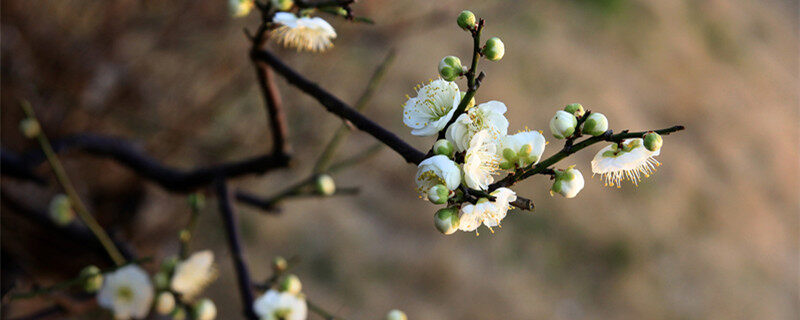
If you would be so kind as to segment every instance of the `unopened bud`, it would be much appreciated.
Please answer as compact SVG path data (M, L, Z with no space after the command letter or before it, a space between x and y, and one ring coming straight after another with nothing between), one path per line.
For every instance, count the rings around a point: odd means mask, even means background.
M403 311L395 309L393 309L387 313L386 320L406 320L408 319L406 315Z
M581 173L576 169L570 167L565 170L555 170L555 179L550 191L551 195L556 193L568 198L573 198L584 188L584 179Z
M186 318L186 312L183 308L179 307L180 308L175 308L170 315L170 317L174 320L185 320Z
M160 269L161 272L163 272L168 275L172 274L179 260L178 257L173 255L168 257L163 260Z
M170 282L169 275L165 273L160 271L161 272L157 272L153 277L153 280L155 288L159 290L164 290L169 288L170 284Z
M330 175L326 174L321 174L316 177L315 183L315 187L317 192L322 195L327 196L333 195L336 191L336 187L334 179Z
M171 313L175 309L176 303L175 297L172 293L168 292L161 292L157 297L156 302L156 306L155 308L157 313L163 315L167 315Z
M449 198L450 191L445 185L439 184L432 187L428 190L427 195L429 201L435 204L446 204Z
M25 137L31 139L37 137L41 133L41 129L40 125L37 120L30 118L26 118L21 120L19 126L21 131Z
M436 141L433 147L434 153L438 155L444 155L448 157L448 158L452 158L455 150L453 143L448 140L444 139L441 139Z
M457 79L461 75L463 71L463 67L459 58L454 56L445 56L440 62L438 66L438 71L440 75L444 80L449 81L453 81Z
M553 136L559 139L563 139L569 137L574 133L577 122L576 117L572 114L562 110L559 110L551 120L550 125L551 132Z
M287 11L292 8L293 4L294 6L294 1L292 0L272 0L270 1L274 9L281 11Z
M243 17L249 14L255 5L254 0L229 0L228 2L229 6L229 10L232 16L237 17Z
M583 124L582 129L583 134L589 134L594 136L598 136L604 134L608 129L608 120L603 114L599 113L591 113L588 117Z
M288 269L288 261L284 258L280 256L275 256L277 257L274 257L271 263L271 267L274 273L280 273Z
M103 277L101 272L99 268L93 265L91 265L82 269L79 276L82 280L82 285L84 290L89 293L93 293L97 291L102 287L103 281Z
M571 103L573 104L568 104L564 109L564 111L571 113L577 117L583 116L585 114L585 110L581 104L577 103Z
M493 37L488 39L482 51L483 55L490 61L497 61L501 59L504 55L505 51L504 44L498 37Z
M644 145L646 149L652 152L659 151L663 143L663 138L657 132L650 131L644 135Z
M282 280L278 287L279 291L286 292L296 295L300 293L302 289L302 284L297 276L293 274L289 274Z
M212 320L216 318L217 314L217 310L215 304L210 299L204 298L195 303L193 310L193 315L194 315L193 319L198 320Z
M457 18L457 25L463 29L471 29L475 27L476 21L476 16L471 11L465 10L459 14Z
M459 219L458 209L454 208L444 208L437 211L434 216L434 223L437 230L446 235L449 235L453 233L458 229L460 220Z
M54 196L49 205L49 215L53 222L59 226L65 226L71 223L75 218L75 213L72 207L71 202L68 196L63 194L58 195Z

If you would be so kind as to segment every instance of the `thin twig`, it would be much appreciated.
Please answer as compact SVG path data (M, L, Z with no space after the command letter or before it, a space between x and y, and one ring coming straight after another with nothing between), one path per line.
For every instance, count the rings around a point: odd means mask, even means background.
M239 230L238 220L231 201L231 195L224 180L220 179L215 182L219 208L225 227L228 243L236 272L239 289L243 306L243 313L247 319L256 320L258 318L253 309L253 298L252 283L247 264L245 260Z
M343 320L345 319L337 316L336 316L332 313L325 310L325 309L308 299L306 299L306 302L309 310L319 315L325 319L328 320Z
M103 246L117 266L121 265L125 263L125 258L105 231L96 220L89 212L79 196L63 166L55 153L44 132L40 130L39 134L36 137L45 155L53 170L54 174L66 193L73 205L78 216L97 238ZM21 106L28 118L38 121L31 105L26 101L22 101Z

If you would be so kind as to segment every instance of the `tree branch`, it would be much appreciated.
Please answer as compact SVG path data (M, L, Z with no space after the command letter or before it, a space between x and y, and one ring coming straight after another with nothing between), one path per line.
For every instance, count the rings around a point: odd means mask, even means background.
M252 287L252 283L247 265L244 257L238 225L238 220L231 201L231 195L224 180L216 180L215 182L217 197L218 195L219 208L225 227L228 243L236 272L241 299L244 308L243 313L247 319L256 320L258 318L253 309L253 304L254 300Z

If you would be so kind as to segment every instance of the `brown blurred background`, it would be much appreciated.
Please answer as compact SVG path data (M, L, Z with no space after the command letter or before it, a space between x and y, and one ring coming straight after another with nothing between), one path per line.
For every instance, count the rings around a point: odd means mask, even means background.
M452 53L466 61L472 42L454 23L457 13L468 8L487 20L484 35L502 37L507 49L503 61L482 63L486 76L477 101L497 100L507 103L512 133L525 127L544 130L557 107L575 101L609 117L611 128L641 130L683 124L688 130L665 138L660 170L636 188L626 183L622 189L608 188L595 176L575 200L548 196L549 181L537 176L518 185L516 191L536 201L536 213L512 212L498 233L441 235L431 226L434 207L414 194L414 168L388 149L364 164L336 175L338 186L362 186L361 195L287 202L281 216L268 216L239 205L248 259L257 280L269 276L268 261L275 255L300 257L296 270L310 299L347 319L379 319L391 308L403 309L414 319L796 319L798 315L798 162L798 1L785 0L749 1L743 0L401 1L363 0L354 6L355 14L375 19L373 26L328 18L339 34L333 50L324 54L297 53L271 46L285 61L348 102L355 102L374 68L393 47L398 57L365 113L422 150L432 141L412 136L402 124L400 106L415 85L435 76L438 59ZM255 155L270 147L266 120L242 28L255 28L259 18L231 19L225 1L165 1L7 0L2 2L2 146L19 152L36 147L16 129L22 114L15 101L21 97L32 101L48 134L54 138L85 131L121 136L140 142L151 155L169 164L187 168ZM119 165L72 152L62 156L67 168L92 210L106 227L131 242L140 255L160 258L177 252L176 234L188 218L185 198L138 179ZM2 214L2 245L5 268L10 260L43 285L74 276L83 265L102 260L20 218L5 202ZM279 79L289 118L296 165L288 170L236 180L232 186L266 196L305 176L332 132L341 122L314 101ZM200 235L192 245L216 252L221 276L206 293L217 302L222 319L239 319L241 310L219 216L213 198L199 220ZM42 211L58 189L53 178L45 188L3 176L2 189L22 203ZM354 153L374 143L372 137L358 132L347 141L339 155ZM597 145L563 162L587 173ZM4 317L49 304L42 299L18 304ZM560 146L550 137L547 156ZM36 172L53 177L44 165Z

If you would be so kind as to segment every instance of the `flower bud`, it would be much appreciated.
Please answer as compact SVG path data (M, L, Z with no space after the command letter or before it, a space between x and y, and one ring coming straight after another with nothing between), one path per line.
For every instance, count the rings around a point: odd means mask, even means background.
M228 0L230 14L235 17L243 17L249 14L255 5L254 0Z
M564 109L564 111L568 112L576 116L577 117L583 116L585 113L585 111L582 105L578 103L571 103L573 104L568 104Z
M563 139L569 137L574 133L577 122L576 117L572 114L562 110L559 110L551 120L550 125L551 132L553 136L559 139Z
M57 194L51 201L49 205L49 215L53 222L59 226L65 226L71 223L75 218L75 214L72 208L71 202L67 195L61 194Z
M160 267L160 271L163 272L168 275L172 274L179 260L178 257L173 255L164 259Z
M659 151L663 143L663 138L657 132L650 131L644 135L643 139L645 148L652 152Z
M280 273L284 271L288 268L288 263L286 259L280 256L277 256L273 258L271 265L272 270L276 273Z
M186 318L186 311L182 308L178 307L180 308L175 308L170 315L170 317L174 320L185 320Z
M406 320L408 319L405 313L402 311L395 309L393 309L387 313L386 320Z
M215 304L211 300L207 298L203 298L195 303L193 310L193 319L198 320L211 320L215 319L217 314L217 310Z
M41 129L40 125L37 120L30 118L26 118L20 121L19 127L21 131L25 137L31 139L37 137L41 133Z
M441 139L436 141L433 147L434 154L439 155L444 155L448 157L448 158L452 158L455 150L453 143L445 139Z
M482 53L488 60L493 61L497 61L501 59L504 55L505 51L504 44L498 37L493 37L488 39L482 51Z
M171 313L175 309L176 303L175 296L171 293L166 291L161 293L157 296L155 308L157 313L163 315L167 315Z
M302 289L302 284L297 276L293 274L290 274L284 277L279 285L278 290L282 292L287 292L296 295L300 293Z
M280 11L287 11L292 8L294 4L293 0L271 0L272 7Z
M585 134L589 134L593 136L598 136L604 134L608 129L608 120L603 114L599 113L591 113L585 121L582 126L582 132Z
M159 290L164 290L169 288L170 282L169 275L165 273L160 271L161 272L157 272L153 277L153 280L155 288Z
M321 174L316 177L315 184L316 191L320 194L325 196L329 196L334 194L336 190L335 181L330 175L326 174Z
M81 270L79 276L82 280L82 284L83 288L86 292L91 293L98 291L102 287L103 281L103 277L101 272L99 268L93 265L89 265Z
M449 198L450 191L445 185L439 184L430 188L427 193L428 199L431 202L435 204L446 204Z
M463 67L459 58L454 56L445 56L440 62L438 67L438 71L440 75L444 80L449 81L453 81L457 79L462 73Z
M205 196L201 193L194 193L187 196L187 201L190 207L195 211L199 211L203 209L205 205Z
M476 21L476 16L471 11L465 10L459 14L457 18L457 25L463 29L472 29L475 27Z
M550 191L551 195L556 193L560 194L566 198L573 198L584 188L584 178L580 172L572 166L565 170L555 170L555 180Z
M444 208L437 211L434 216L434 221L436 229L445 235L449 235L453 233L458 230L460 219L459 221L459 216L458 209L454 208Z

